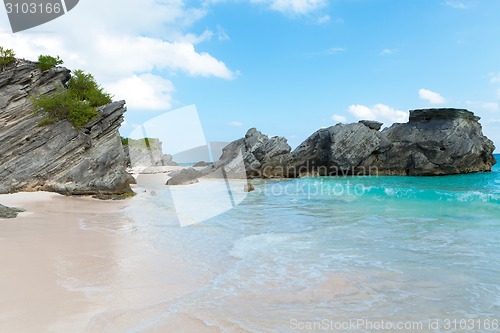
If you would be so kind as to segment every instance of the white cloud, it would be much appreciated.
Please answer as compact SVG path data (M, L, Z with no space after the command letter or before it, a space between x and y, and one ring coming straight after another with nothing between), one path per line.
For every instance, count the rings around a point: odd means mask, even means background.
M498 89L497 92L497 96L500 97L500 89Z
M419 92L419 98L423 100L425 100L432 104L442 104L446 103L446 101L440 94L427 89L420 89Z
M320 51L316 52L312 52L307 55L311 56L326 56L335 55L346 51L346 49L341 47L333 47Z
M162 78L162 77L150 74L144 74L140 76L134 75L129 78L123 79L115 83L108 85L105 87L110 93L114 94L115 99L125 99L129 108L138 108L146 110L166 110L171 108L171 103L172 99L171 94L174 90L173 83Z
M0 45L14 49L19 57L34 60L41 54L59 55L65 62L65 66L72 69L81 68L91 73L106 87L121 87L125 90L120 94L114 92L116 96L128 94L124 96L130 108L145 109L163 108L172 103L171 94L174 90L172 82L164 78L157 77L153 85L153 76L145 76L144 74L161 71L163 75L175 76L179 73L196 76L232 79L237 75L226 66L224 62L207 53L198 51L196 45L211 38L215 34L207 29L199 35L187 32L189 28L206 14L206 9L190 7L182 0L159 1L153 0L129 1L125 7L120 0L88 0L82 1L70 12L53 21L24 33L0 33ZM0 15L0 31L10 31L10 26L6 15ZM132 85L141 89L129 89ZM146 92L148 97L141 95Z
M331 17L328 15L323 15L319 16L316 20L316 23L320 25L323 25L329 23L331 21Z
M325 0L249 0L253 3L260 3L264 4L271 9L285 14L302 15L309 14L327 6L328 2Z
M360 120L375 120L383 122L386 121L395 122L399 122L403 123L408 121L409 116L408 112L401 111L388 106L383 104L377 104L372 107L368 107L363 105L351 105L348 110L350 114L351 114Z
M332 120L333 120L337 122L343 123L347 122L347 118L344 116L335 114L332 116Z
M221 25L217 25L217 37L219 41L226 41L230 40L230 38L228 34L227 34L225 30Z
M490 73L490 83L500 83L500 73Z
M447 0L446 2L445 0L445 5L446 5L453 8L458 9L466 9L470 6L469 5L462 1L452 0Z
M472 108L478 110L482 110L491 112L495 112L498 111L499 107L498 103L494 102L486 102L470 101L466 101L466 105L470 108Z
M388 55L392 55L396 53L397 53L397 49L391 49L385 48L387 49L383 49L379 54L379 55L384 56Z
M345 51L345 49L340 47L334 47L336 48L331 48L325 51L324 50L324 54L329 55L334 55Z
M230 121L232 122L228 122L227 125L235 127L241 127L243 125L242 122L238 121Z

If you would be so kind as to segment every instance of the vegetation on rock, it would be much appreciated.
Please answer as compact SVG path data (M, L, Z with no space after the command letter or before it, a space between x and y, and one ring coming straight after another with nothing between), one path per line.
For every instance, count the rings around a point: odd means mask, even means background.
M96 109L101 106L111 103L113 97L104 91L96 82L93 76L80 70L75 70L68 83L67 89L61 88L57 88L57 92L53 94L36 96L31 99L34 106L34 111L35 115L43 115L44 119L38 124L42 126L50 124L63 120L67 120L72 124L75 129L79 129L90 121L100 117Z
M15 54L13 50L11 49L5 49L4 47L0 46L0 70L4 70L6 66L14 61L15 61Z
M63 60L58 56L55 58L49 55L40 55L38 59L38 65L39 69L43 72L55 67L55 66L63 64Z

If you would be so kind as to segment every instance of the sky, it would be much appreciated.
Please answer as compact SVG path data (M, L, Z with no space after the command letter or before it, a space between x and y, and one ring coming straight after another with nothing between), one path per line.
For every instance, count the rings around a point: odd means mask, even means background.
M0 10L0 45L15 50L17 57L36 60L39 54L59 55L70 69L82 69L93 74L98 82L117 99L126 99L128 108L121 131L125 137L142 124L169 111L195 105L207 141L231 141L243 136L252 126L266 134L285 136L293 148L319 128L366 119L380 120L388 127L394 122L406 122L411 109L438 107L467 108L480 117L484 133L500 147L500 0L212 0L196 1L170 0L81 0L74 9L56 20L26 31L12 34L5 10Z

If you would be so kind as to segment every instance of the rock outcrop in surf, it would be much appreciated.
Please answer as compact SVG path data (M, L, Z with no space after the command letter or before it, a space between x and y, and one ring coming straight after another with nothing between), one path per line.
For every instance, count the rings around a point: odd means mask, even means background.
M244 138L234 141L224 148L221 158L213 167L202 170L201 175L211 175L217 177L239 175L235 178L293 178L307 176L387 175L435 176L479 172L488 172L496 162L493 153L495 149L493 142L484 136L478 117L468 110L447 108L414 110L410 111L409 123L397 123L381 131L382 123L374 121L363 120L357 123L336 125L318 130L291 152L285 138L279 137L269 138L255 129L250 129ZM241 153L243 164L234 164L235 159Z

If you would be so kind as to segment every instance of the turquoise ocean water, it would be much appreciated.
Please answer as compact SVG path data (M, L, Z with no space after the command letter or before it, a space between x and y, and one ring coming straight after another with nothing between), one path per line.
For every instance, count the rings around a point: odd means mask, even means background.
M233 209L201 223L181 228L177 221L168 189L157 191L142 208L142 212L131 210L127 213L143 238L155 246L172 252L197 269L207 273L208 279L192 294L171 302L149 322L152 326L167 322L181 314L201 321L210 327L216 327L225 332L325 332L422 331L445 332L499 332L500 303L500 168L496 165L491 173L436 177L376 177L308 178L285 181L261 181L256 183L257 190L249 194L244 201ZM193 197L193 210L197 202Z

